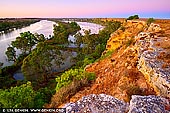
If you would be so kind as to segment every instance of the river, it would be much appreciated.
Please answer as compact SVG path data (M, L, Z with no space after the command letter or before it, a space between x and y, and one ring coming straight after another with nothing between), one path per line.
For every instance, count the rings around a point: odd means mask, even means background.
M2 62L4 64L3 67L5 66L9 66L13 64L13 62L8 62L7 60L7 56L6 58L5 52L7 48L11 43L11 41L13 41L18 37L21 32L31 31L29 32L34 33L43 34L47 37L49 37L49 35L53 35L53 24L57 24L54 22L45 20L41 20L41 21L30 25L30 26L25 27L20 29L16 29L13 31L7 33L1 34L0 35L0 62ZM91 34L97 34L103 27L100 25L92 23L84 22L76 22L80 25L81 29L80 31L83 35L83 31L86 30L90 29L91 30ZM62 70L68 68L71 64L70 65L70 60L69 60L71 55L65 53L68 58L64 61L65 65L61 66L61 68L57 70ZM69 37L69 41L70 40L74 42L74 37L70 35ZM72 55L74 56L76 53L73 52ZM73 44L70 46L74 46Z
M7 48L11 43L12 40L13 42L16 38L17 37L19 36L21 32L24 32L29 31L33 33L37 33L36 32L40 34L44 34L46 36L52 35L53 33L53 24L55 24L55 23L50 21L44 20L41 21L33 24L31 24L31 25L20 29L16 29L10 32L2 34L0 34L0 62L4 63L3 67L4 66L8 66L12 65L13 62L8 62L7 60L7 56L6 58L5 52Z

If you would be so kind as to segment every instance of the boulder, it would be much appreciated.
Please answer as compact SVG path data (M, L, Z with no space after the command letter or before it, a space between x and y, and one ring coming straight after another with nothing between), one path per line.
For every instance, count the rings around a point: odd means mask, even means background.
M133 95L132 94L132 98L130 102L129 111L128 113L168 113L170 112L168 108L170 105L169 101L167 99L157 96L151 95L147 96Z
M92 95L85 96L81 99L78 101L74 103L70 103L65 105L64 108L66 108L66 112L69 113L73 113L71 112L76 113L124 113L128 111L128 108L129 104L115 98L109 95L103 94L95 95L97 94L90 94Z

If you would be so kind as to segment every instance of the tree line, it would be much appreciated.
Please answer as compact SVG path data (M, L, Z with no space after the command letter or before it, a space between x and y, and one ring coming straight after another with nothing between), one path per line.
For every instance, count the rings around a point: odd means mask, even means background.
M48 82L50 78L52 71L52 67L53 63L54 63L59 66L64 63L63 62L63 58L61 50L63 50L64 46L64 44L68 42L66 39L68 40L68 35L76 33L81 28L75 22L67 23L60 22L57 27L54 24L54 36L47 38L42 34L34 34L28 31L29 32L20 33L20 36L16 38L16 40L11 42L10 46L7 49L6 53L8 60L8 61L12 61L15 63L11 66L5 67L1 69L0 70L0 80L2 84L1 86L0 95L0 108L8 107L13 108L20 108L27 107L31 108L33 107L37 108L37 107L41 108L44 104L44 103L48 101L49 102L51 97L53 93L53 91L50 86L47 85ZM13 77L12 72L15 72L20 66L23 74L24 74L25 80L23 81L19 81L13 80L12 75ZM44 82L46 85L42 87L41 86ZM27 85L28 81L30 81L29 84L28 83ZM58 40L62 40L63 41L58 41ZM11 87L11 86L15 86L16 87ZM16 93L19 92L21 93Z
M16 28L21 28L26 26L30 26L29 25L34 23L40 21L39 19L20 19L18 20L6 20L0 21L0 31L5 31L5 32L11 29L15 28L18 29Z
M44 37L44 35L40 34L32 34L31 32L27 32L21 33L19 37L17 37L15 41L12 41L10 46L7 49L6 54L9 61L14 61L16 65L20 64L22 72L26 79L22 82L17 82L17 84L13 82L7 87L4 85L10 83L12 79L5 74L4 76L5 72L3 68L3 73L0 73L0 79L2 84L2 88L5 88L5 90L0 90L0 96L1 100L0 103L0 107L4 108L5 107L15 108L30 107L42 107L44 104L49 102L51 97L55 92L55 90L50 88L51 87L48 83L52 82L52 84L56 84L56 92L62 92L63 88L67 88L59 97L60 100L63 100L60 98L67 98L64 96L70 96L70 93L73 94L77 91L83 86L89 83L90 81L95 79L95 75L91 73L84 72L84 67L88 64L92 63L100 57L105 48L107 41L109 38L111 33L115 31L121 26L120 22L105 22L105 28L98 33L100 34L91 34L90 30L86 30L84 35L78 32L75 36L75 45L77 45L77 57L73 59L76 63L72 68L67 71L60 74L56 74L52 72L52 67L53 63L59 66L63 64L62 50L66 47L65 44L68 44L68 35L73 34L80 30L80 26L75 22L67 23L59 22L58 25L54 25L53 31L55 35L49 38ZM56 81L53 79L51 79L52 75L56 77ZM44 82L46 85L42 87L41 86ZM8 89L11 86L16 86L12 88ZM21 52L17 54L18 49ZM29 100L25 104L25 100ZM75 92L69 92L73 90ZM16 92L20 92L19 94Z

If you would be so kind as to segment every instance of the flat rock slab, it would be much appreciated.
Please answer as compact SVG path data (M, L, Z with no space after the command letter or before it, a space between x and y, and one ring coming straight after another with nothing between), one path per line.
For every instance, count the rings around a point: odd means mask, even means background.
M70 103L66 104L63 108L66 108L66 113L170 113L170 104L169 100L162 97L153 95L145 96L136 95L132 95L132 99L130 100L130 104L117 99L109 95L103 94L95 95L97 94L90 94L92 95L85 96L81 99L78 101L74 103Z
M170 109L166 108L166 107L170 106L170 104L168 100L159 96L149 95L151 96L145 96L133 95L131 101L130 100L129 112L127 113L170 113L170 111L167 110L170 110Z
M129 104L115 98L109 95L103 94L95 95L97 94L92 94L84 97L80 100L75 103L70 103L64 106L66 107L63 108L66 108L66 112L69 113L124 113L128 111Z

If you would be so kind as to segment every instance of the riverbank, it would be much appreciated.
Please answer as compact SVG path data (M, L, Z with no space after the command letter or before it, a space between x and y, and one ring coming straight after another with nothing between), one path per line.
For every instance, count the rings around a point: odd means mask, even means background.
M17 29L28 26L32 24L40 21L40 19L26 19L18 18L20 19L14 18L8 18L4 19L0 19L0 34L9 32L14 30Z
M10 76L8 76L4 75L7 77L2 76L1 77L2 83L6 83L5 87L2 87L7 90L10 86L6 87L7 83L9 84L7 85L15 86L15 88L19 88L25 85L23 84L27 81L31 81L33 89L37 92L38 92L45 89L46 91L40 94L40 96L45 93L46 96L51 97L51 93L48 91L50 91L54 92L57 83L54 78L64 76L62 75L68 72L58 73L52 71L53 67L50 66L57 68L58 65L60 67L63 61L63 57L72 57L69 55L63 55L61 43L56 40L61 37L58 36L66 36L64 35L60 35L60 33L63 33L63 28L65 33L67 34L67 30L71 31L71 32L75 30L73 29L64 29L69 27L70 26L75 25L72 23L68 23L68 27L66 24L66 26L61 24L60 26L56 26L56 30L57 29L61 27L62 28L61 32L60 30L53 31L56 32L55 37L51 37L51 40L47 38L46 40L41 42L36 45L36 48L32 50L30 54L25 58L24 59L21 69L24 74L26 81L21 82L10 78L5 78ZM67 71L77 73L82 73L84 74L78 74L83 76L81 77L80 75L77 79L80 77L87 78L89 82L90 81L95 79L95 75L93 74L87 73L80 67L84 66L89 63L90 59L89 60L90 56L91 55L92 59L99 57L95 55L100 55L101 52L97 51L94 47L98 46L99 50L104 47L102 43L103 42L102 37L98 38L98 34L88 34L86 33L82 38L86 39L84 38L87 36L88 40L95 41L92 45L94 46L91 52L93 52L91 53L84 53L83 57L77 57L79 58L83 58L83 62L81 59L74 59L76 62L76 66L75 66L68 70ZM84 44L85 44L86 50L90 50L90 47L86 46L86 44L87 40L84 42L80 42ZM75 50L72 48L66 48L65 47L66 51L71 50ZM79 50L81 50L82 49L78 49L79 53L84 52ZM53 62L57 64L55 66L51 63ZM27 32L23 34L31 34ZM63 37L63 38L67 38L68 40L68 37ZM61 54L61 59L57 60L59 59ZM69 59L66 58L69 63ZM94 53L96 54L92 55L92 53ZM77 65L78 61L80 63ZM13 47L15 48L15 44ZM86 25L89 26L90 24ZM53 61L56 60L57 62ZM6 82L4 82L5 80L6 79ZM15 81L12 83L10 82ZM96 40L99 39L100 39L101 40ZM62 60L62 62L59 61ZM22 84L24 85L20 86ZM28 86L24 87L27 88L27 87ZM98 30L100 29L95 29Z

